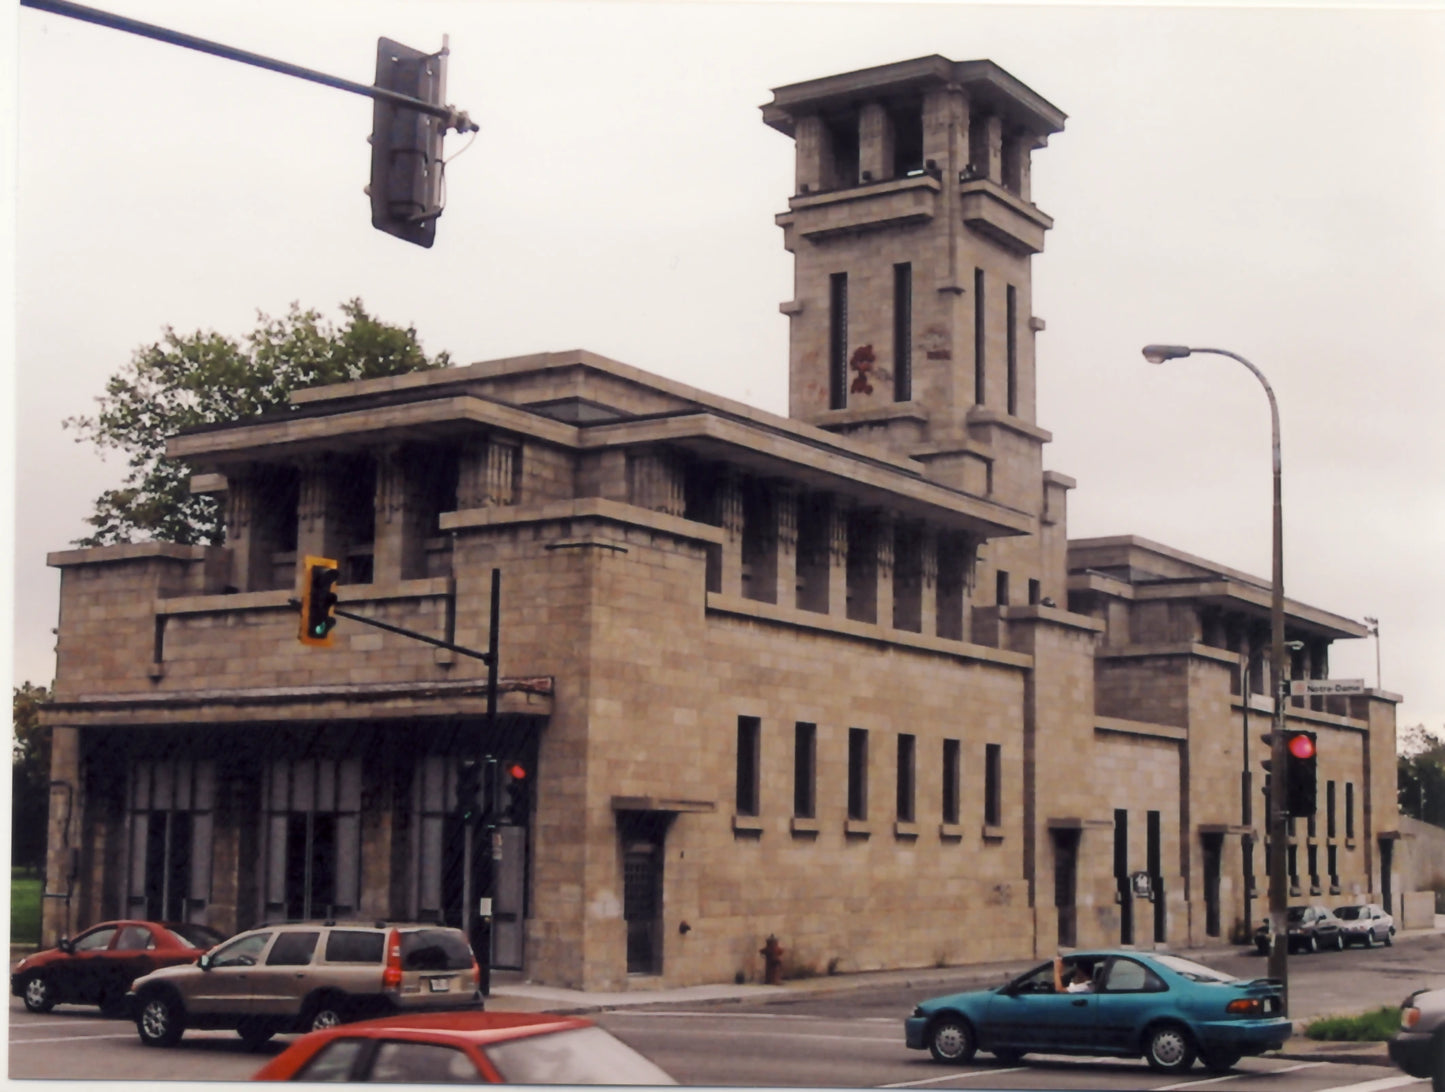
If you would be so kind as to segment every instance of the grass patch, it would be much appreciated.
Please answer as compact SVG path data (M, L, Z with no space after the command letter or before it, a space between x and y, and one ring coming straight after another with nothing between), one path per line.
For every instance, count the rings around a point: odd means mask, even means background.
M11 923L10 928L10 943L38 944L41 931L41 883L38 873L28 869L12 867L10 902Z
M1395 1006L1386 1006L1355 1016L1328 1017L1312 1022L1305 1030L1306 1037L1316 1040L1337 1041L1384 1041L1390 1039L1400 1028L1400 1008Z

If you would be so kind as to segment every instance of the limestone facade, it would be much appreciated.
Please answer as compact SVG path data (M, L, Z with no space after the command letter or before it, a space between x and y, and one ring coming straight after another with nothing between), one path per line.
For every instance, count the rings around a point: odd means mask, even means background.
M1048 433L1037 424L1029 262L1051 221L1031 203L1029 156L1064 125L1062 113L992 64L931 57L778 89L763 118L797 144L797 190L779 220L795 260L788 417L778 416L579 350L296 392L290 411L175 436L169 450L227 510L226 546L127 545L51 554L62 575L56 699L45 715L56 730L46 940L118 914L195 918L229 931L279 917L360 915L449 921L470 929L493 961L544 983L604 990L761 978L763 938L779 937L791 974L956 964L1050 952L1060 945L1190 943L1240 930L1264 887L1260 783L1271 704L1265 670L1269 589L1264 581L1134 536L1068 542L1068 477L1041 466ZM1289 858L1300 894L1332 902L1395 897L1394 695L1373 693L1292 704L1287 716L1320 736L1320 816L1295 830ZM338 561L342 609L445 642L445 649L343 617L328 648L298 644L297 581L307 554ZM487 757L526 771L527 803L489 828L460 821L454 802L461 763ZM1301 643L1291 674L1326 678L1330 642L1365 635L1357 622L1289 601L1287 639ZM492 571L500 573L496 716L488 718L488 647Z

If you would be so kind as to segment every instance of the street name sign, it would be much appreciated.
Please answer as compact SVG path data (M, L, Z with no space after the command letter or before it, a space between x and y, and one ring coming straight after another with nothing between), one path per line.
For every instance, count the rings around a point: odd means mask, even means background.
M1290 697L1303 697L1363 694L1366 689L1364 679L1299 679L1290 681Z

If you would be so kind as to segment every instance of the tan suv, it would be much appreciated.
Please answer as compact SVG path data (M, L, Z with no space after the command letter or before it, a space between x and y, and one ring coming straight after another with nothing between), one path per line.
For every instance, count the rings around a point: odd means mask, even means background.
M262 925L211 949L192 965L163 968L135 980L127 997L142 1043L152 1046L173 1046L187 1029L236 1029L248 1045L258 1045L278 1032L307 1031L386 1013L483 1007L479 968L464 932L454 928L424 924L338 922L326 921Z

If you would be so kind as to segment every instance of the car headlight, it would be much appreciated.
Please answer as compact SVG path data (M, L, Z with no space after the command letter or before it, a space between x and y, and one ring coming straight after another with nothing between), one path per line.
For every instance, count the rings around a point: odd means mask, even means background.
M1419 1022L1420 1016L1420 1011L1417 1007L1411 1006L1404 1006L1401 1011L1401 1028L1407 1030L1413 1028Z

